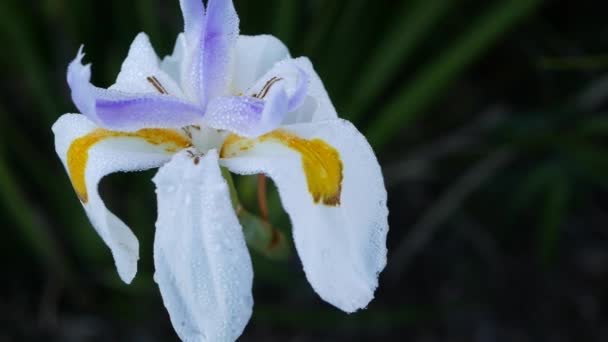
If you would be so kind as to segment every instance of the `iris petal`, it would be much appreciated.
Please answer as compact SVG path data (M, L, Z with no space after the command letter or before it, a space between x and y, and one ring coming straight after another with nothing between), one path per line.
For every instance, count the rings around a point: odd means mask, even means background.
M271 35L264 35L248 36L240 35L237 41L235 55L235 62L233 72L232 88L235 92L244 94L278 62L282 60L291 58L287 47L278 39Z
M371 148L365 139L351 123L338 119L311 123L282 126L282 130L290 133L294 138L274 133L248 141L228 139L222 149L222 165L239 174L250 174L263 173L271 177L277 186L283 206L291 218L295 244L309 282L322 299L347 312L352 312L365 307L373 298L378 282L378 275L386 263L386 238L388 230L386 199L386 193L380 168ZM334 161L339 158L340 164Z
M224 129L236 134L248 137L254 137L271 131L278 127L286 114L289 102L286 92L282 86L276 86L271 89L264 100L256 98L243 96L215 98L209 105L204 121L207 126L219 129Z
M75 60L69 65L67 77L72 93L72 98L79 111L102 127L113 130L132 131L144 128L176 128L200 122L203 113L200 108L188 102L171 95L163 95L151 93L130 93L114 90L98 88L90 84L91 70L91 65L82 65L84 55L81 48Z
M289 112L296 110L301 106L307 97L309 82L309 76L291 60L286 60L277 63L247 91L247 96L220 97L212 100L207 109L204 120L205 125L218 129L224 129L236 134L248 137L255 137L269 132L279 127Z
M177 133L166 130L148 130L139 134L111 132L102 130L83 115L75 114L66 114L59 118L53 126L55 137L55 148L67 171L84 208L94 228L112 252L119 275L124 282L130 283L136 273L139 247L137 238L124 223L107 209L97 190L98 182L108 174L121 171L137 171L157 167L169 160L173 152L188 146L189 141Z
M156 232L154 244L155 278L174 327L181 339L185 341L234 341L241 334L251 315L253 306L252 291L253 271L243 232L231 203L227 184L222 177L218 162L218 154L214 149L204 156L192 158L185 152L179 153L168 163L162 167L154 178L157 190L159 216L156 225Z
M202 103L205 104L211 99L225 93L225 91L230 83L230 68L233 62L234 51L239 32L239 19L233 4L232 0L209 0L207 11L204 34L201 50L203 55L202 68Z

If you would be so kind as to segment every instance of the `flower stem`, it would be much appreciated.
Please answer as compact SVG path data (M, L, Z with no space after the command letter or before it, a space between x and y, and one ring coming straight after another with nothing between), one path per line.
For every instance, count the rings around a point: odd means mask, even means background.
M231 174L226 168L222 168L222 174L229 188L231 200L232 204L241 223L247 244L250 248L271 259L283 260L287 258L289 254L289 246L285 237L282 231L272 226L269 222L246 210L240 203L236 189Z

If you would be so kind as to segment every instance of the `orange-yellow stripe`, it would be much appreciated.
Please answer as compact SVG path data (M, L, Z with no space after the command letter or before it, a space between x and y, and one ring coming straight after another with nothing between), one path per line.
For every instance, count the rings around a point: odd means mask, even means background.
M185 137L174 130L166 129L143 129L136 132L121 132L111 131L99 128L86 135L74 140L70 146L67 153L67 161L70 178L73 186L80 200L84 203L88 203L88 194L85 179L85 175L89 154L89 149L99 142L111 138L136 138L145 140L148 143L154 145L165 145L165 151L172 153L191 146L191 142Z
M253 139L245 138L232 134L225 141L222 147L220 154L222 158L226 158L235 157L241 155L259 143L270 142L280 143L300 153L302 157L302 167L306 177L308 189L315 204L322 203L329 206L336 206L340 205L343 175L343 165L338 151L321 139L315 139L309 140L298 137L291 133L284 130L277 130Z

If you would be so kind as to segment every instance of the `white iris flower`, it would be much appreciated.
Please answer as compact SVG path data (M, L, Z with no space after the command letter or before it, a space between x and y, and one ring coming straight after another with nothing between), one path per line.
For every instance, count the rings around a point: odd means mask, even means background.
M56 151L64 164L77 194L93 226L111 250L120 278L129 284L137 273L138 240L127 226L106 208L96 189L101 178L113 172L160 168L153 180L157 188L158 216L154 246L155 276L175 330L184 341L231 341L240 336L252 313L252 267L242 229L230 199L229 188L220 171L220 166L240 175L264 174L272 178L279 190L282 203L292 222L295 244L309 282L322 299L347 312L353 312L366 306L373 298L379 274L386 264L386 236L388 231L386 193L379 164L369 144L351 123L339 118L321 81L307 58L291 58L287 48L273 36L240 36L238 28L238 18L231 0L209 0L206 10L201 0L180 0L186 28L178 37L173 55L159 60L145 34L138 35L132 45L115 84L106 90L90 84L91 65L82 65L82 50L69 66L67 75L74 102L82 114L64 114L54 125Z

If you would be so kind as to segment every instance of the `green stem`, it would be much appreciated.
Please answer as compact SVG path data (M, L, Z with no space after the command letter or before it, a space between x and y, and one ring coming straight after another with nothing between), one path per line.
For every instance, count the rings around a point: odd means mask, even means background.
M257 216L241 208L238 212L239 221L243 227L244 234L248 245L257 252L271 259L284 260L289 256L289 246L284 234L278 229L271 226L269 222L264 221Z
M289 246L285 237L282 231L274 227L269 223L244 209L240 203L236 189L231 174L226 168L222 168L222 174L229 188L231 200L233 206L241 223L247 244L250 248L267 257L273 259L286 259L289 254Z

